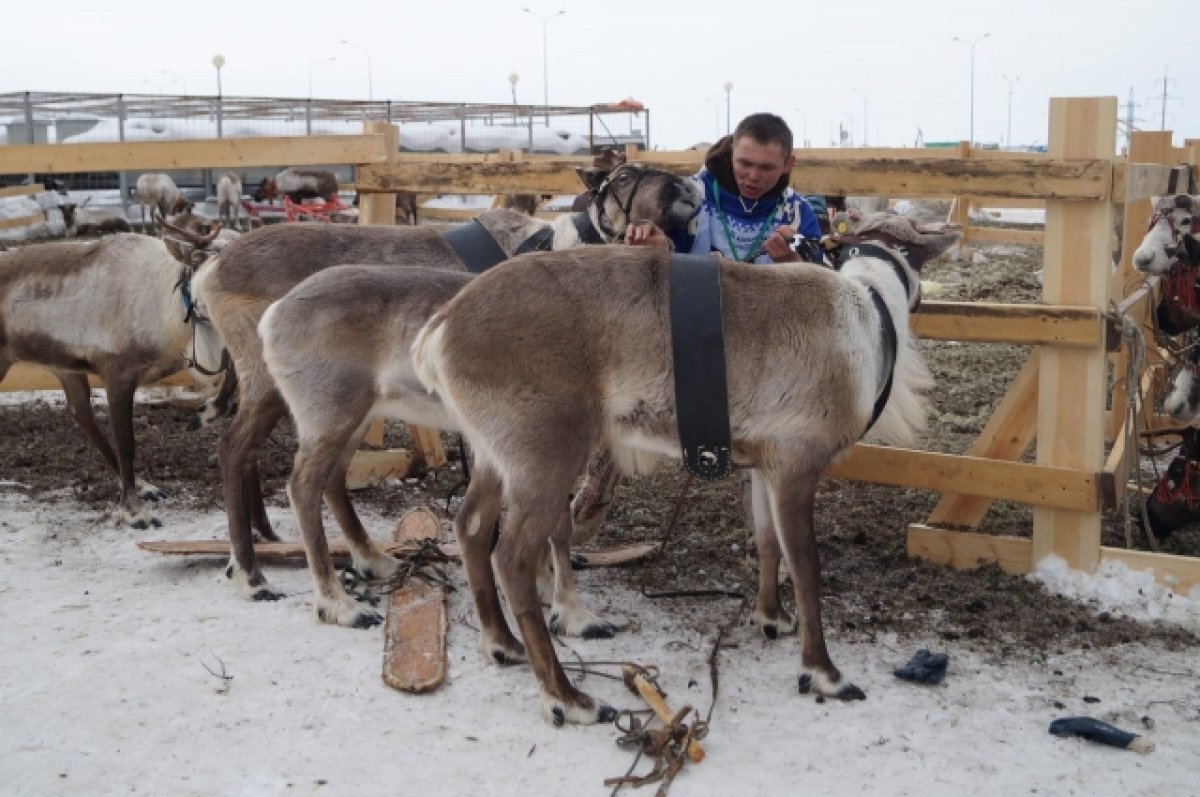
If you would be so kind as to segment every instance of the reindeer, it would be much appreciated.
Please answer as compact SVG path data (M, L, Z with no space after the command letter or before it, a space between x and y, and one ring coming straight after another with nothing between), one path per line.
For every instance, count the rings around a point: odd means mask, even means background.
M333 201L337 194L338 182L335 174L331 171L318 169L305 169L293 167L284 170L275 176L274 183L277 191L286 195L294 202L298 203L306 199L318 198L328 202Z
M226 172L220 179L216 187L216 192L218 204L218 215L221 223L228 229L240 229L239 223L241 211L242 189L242 180L238 174L231 172Z
M238 411L220 438L218 450L233 555L226 573L243 595L255 600L275 600L282 596L268 584L256 562L251 528L267 539L278 539L266 517L254 454L287 409L266 366L257 328L265 310L303 280L329 267L346 264L380 264L395 268L427 267L462 272L467 268L440 233L426 227L381 227L350 225L295 224L262 228L242 237L199 273L194 289L227 347L239 380ZM551 224L509 210L486 211L469 224L485 229L504 256L511 256L538 235L548 239L540 245L559 250L588 242L619 241L631 219L649 221L667 229L688 220L701 198L689 180L630 163L608 172L596 168L578 171L593 198L585 212L560 217ZM321 488L349 540L364 536L341 479L333 478ZM385 577L395 570L395 562L379 560L371 551L354 562L361 571ZM327 621L355 625L369 624L369 615L339 610L325 613ZM317 350L322 345L322 336L308 332L302 337ZM371 417L388 416L387 403L370 407ZM294 402L290 410L299 417L307 408ZM351 316L360 316L357 307L349 307ZM354 323L371 323L361 316Z
M143 235L119 234L87 243L51 243L27 247L0 256L0 381L13 363L26 362L48 367L61 383L71 415L111 469L117 474L120 488L119 508L122 519L136 529L160 524L153 514L143 509L140 500L161 500L163 491L135 477L132 412L135 389L183 369L190 361L203 360L215 364L221 343L211 328L201 323L190 313L180 289L191 271L173 258L161 241ZM106 390L112 441L99 427L92 409L88 374L99 376Z
M136 196L142 207L142 224L146 223L146 209L155 210L163 217L185 211L187 205L174 181L166 173L147 173L139 176L136 183Z
M449 408L475 452L475 474L454 524L480 622L483 646L499 662L530 660L541 690L543 712L556 723L610 721L614 710L573 687L561 669L539 607L533 569L542 547L568 525L567 495L592 451L608 445L626 466L638 460L637 451L679 456L671 334L668 257L662 250L604 248L521 256L475 280L435 314L419 335L412 352L417 377ZM850 700L865 696L834 667L824 643L820 617L818 552L813 527L814 493L823 470L870 428L876 438L909 443L926 420L921 393L932 381L908 331L908 316L919 300L919 267L954 243L958 234L916 228L903 217L882 213L863 219L839 272L812 264L781 264L768 268L718 259L732 458L751 469L760 570L755 619L770 638L785 618L778 601L778 567L782 553L792 575L801 634L799 690ZM501 493L508 506L506 525L493 552L488 521L498 509ZM499 607L493 565L525 644L514 637Z

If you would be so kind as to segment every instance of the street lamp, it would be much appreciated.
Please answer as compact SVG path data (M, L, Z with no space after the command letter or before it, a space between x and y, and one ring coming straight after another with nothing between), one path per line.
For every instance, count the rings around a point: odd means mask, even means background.
M986 33L981 36L973 40L968 41L959 37L953 37L954 40L969 45L970 49L970 145L974 147L974 104L975 82L975 49L976 45L986 38L990 37L990 33Z
M1007 132L1005 142L1006 147L1012 149L1011 129L1012 111L1012 103L1013 85L1020 80L1019 76L1014 78L1009 78L1006 74L1001 77L1008 82L1008 102L1007 125Z
M855 88L851 88L851 92L858 94L863 97L864 116L863 131L862 146L864 147L868 146L868 135L869 131L868 114L868 102L867 95L863 92Z
M366 58L368 73L368 99L373 101L373 76L370 52L365 46L354 43L344 39L340 39L341 44L361 49L364 53Z
M226 62L224 56L219 53L213 56L211 61L217 72L217 89L218 89L216 110L217 138L223 138L223 93L221 79L221 70Z
M310 101L313 97L313 70L316 65L336 61L336 57L330 57L311 62L308 71L308 97Z
M217 78L218 98L222 97L221 70L225 64L225 59L222 54L213 55L212 62L217 71Z
M730 104L731 89L732 91L733 86L732 82L726 81L723 86L726 96L726 126L727 128L726 135L730 135L731 129Z
M183 94L187 95L188 93L186 80L181 75L165 69L160 69L160 72L172 77L180 82L183 88Z
M536 13L527 7L523 7L522 11L531 15L541 21L543 30L543 80L544 98L543 105L547 110L545 118L545 124L548 128L549 123L548 116L548 68L547 45L547 25L550 20L565 14L565 10L560 10L552 14L545 16Z

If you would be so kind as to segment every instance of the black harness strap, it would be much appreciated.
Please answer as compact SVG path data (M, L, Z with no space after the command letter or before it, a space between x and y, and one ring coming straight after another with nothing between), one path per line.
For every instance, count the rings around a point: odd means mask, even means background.
M881 295L873 288L868 288L872 300L880 317L881 325L881 340L884 350L888 357L886 380L883 389L877 398L873 408L872 416L863 433L863 437L869 432L881 415L889 399L893 384L895 363L897 358L898 340L894 320Z
M479 274L507 259L507 255L490 233L476 218L468 222L441 233L443 237L471 273Z
M669 266L669 302L677 420L683 463L690 472L704 479L722 479L732 471L731 443L720 287L720 269L717 259L708 255L673 254Z
M848 260L859 257L868 257L882 259L890 265L900 281L905 287L907 296L911 290L908 267L894 253L885 247L869 242L860 242L843 247L837 258L836 267L839 271ZM910 252L909 256L912 260L912 268L919 269L921 264L916 254Z
M573 215L572 220L575 227L578 233L581 243L586 244L605 244L607 242L600 234L592 222L588 213L584 211Z
M533 251L551 251L555 233L551 226L547 226L532 235L520 244L514 254L514 256Z

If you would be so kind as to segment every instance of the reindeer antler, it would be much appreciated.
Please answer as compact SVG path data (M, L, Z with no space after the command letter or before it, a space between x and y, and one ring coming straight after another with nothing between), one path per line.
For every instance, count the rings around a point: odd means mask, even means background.
M207 247L217 236L221 229L220 223L214 223L208 236L202 236L190 230L176 226L167 221L155 209L154 220L159 226L199 248Z

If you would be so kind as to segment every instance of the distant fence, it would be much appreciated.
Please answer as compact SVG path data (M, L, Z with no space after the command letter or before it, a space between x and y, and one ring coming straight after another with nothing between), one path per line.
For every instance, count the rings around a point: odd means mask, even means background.
M0 94L0 145L79 144L194 139L359 135L365 122L386 122L399 127L399 151L431 153L485 153L508 149L559 155L590 154L605 146L650 145L650 111L634 102L585 106L551 106L245 97L14 92ZM58 174L67 187L80 190L120 188L128 196L128 181L122 173L92 170ZM212 188L211 169L166 169L180 186ZM0 176L0 185L44 179L44 174ZM244 174L247 182L256 182L287 162ZM338 175L343 182L353 181L349 166Z

